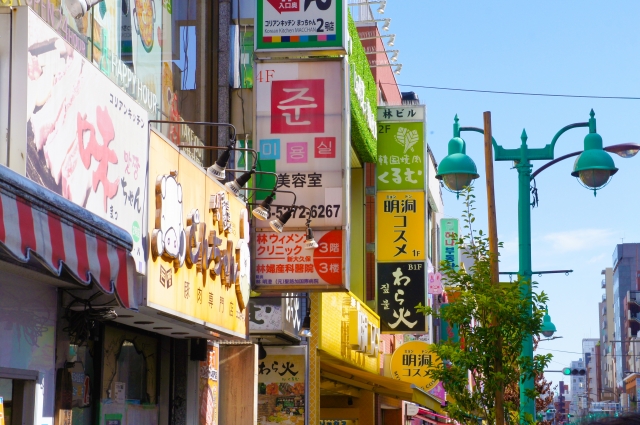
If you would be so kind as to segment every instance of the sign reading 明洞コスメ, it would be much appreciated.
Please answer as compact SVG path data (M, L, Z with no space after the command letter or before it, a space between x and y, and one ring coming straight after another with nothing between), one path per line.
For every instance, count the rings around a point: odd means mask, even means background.
M426 204L424 191L400 192L379 192L376 197L377 207L377 261L412 261L425 259L425 210Z
M346 19L347 13L345 0L257 0L256 29L256 55L266 51L271 55L280 53L284 55L299 51L314 51L314 55L325 54L346 54Z
M388 106L378 108L378 143L377 148L378 160L376 169L377 185L377 190L421 190L425 189L426 171L426 145L424 137L425 124L424 120L425 114L424 105Z

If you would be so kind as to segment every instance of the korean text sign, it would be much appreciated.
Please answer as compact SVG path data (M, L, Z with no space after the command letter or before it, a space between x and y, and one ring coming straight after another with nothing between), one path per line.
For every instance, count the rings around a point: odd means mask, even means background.
M246 336L246 306L249 300L251 259L248 245L249 239L248 215L244 203L227 191L223 185L207 176L202 168L194 164L190 158L180 153L174 145L152 131L150 173L155 183L150 189L149 236L151 248L147 284L147 300L148 306L236 336Z
M305 409L306 387L305 379L306 357L304 347L265 347L267 354L266 358L258 361L258 424L265 425L283 422L293 425L305 425Z
M376 199L377 205L377 261L412 261L425 259L425 195L421 190L414 192L378 192Z
M256 232L256 264L255 285L258 290L262 290L291 288L342 289L345 281L343 268L344 248L344 231L340 230L321 231L315 230L314 236L318 244L318 248L311 250L304 249L307 234L303 231L278 233L272 232Z
M311 217L313 228L331 227L335 228L344 225L346 197L342 188L348 180L343 180L343 172L348 152L348 143L344 141L345 127L344 117L345 99L345 63L341 61L315 62L257 63L254 85L255 89L257 146L261 169L275 170L277 174L277 189L291 191L297 195L297 203L310 209L297 209L288 223L291 227L304 227L307 218ZM277 204L290 204L294 201L289 194L277 194ZM257 227L269 228L268 221L258 221Z
M424 190L426 175L426 141L424 135L425 122L424 121L425 113L423 105L387 106L378 108L378 143L377 147L378 161L376 168L377 190Z
M28 71L26 92L27 124L31 136L27 138L27 177L129 232L133 240L133 254L138 273L146 273L146 263L142 235L146 211L148 151L147 112L80 54L75 51L45 22L29 9L28 30L29 62L25 67Z
M279 51L290 54L296 51L313 50L317 55L321 52L332 53L346 53L346 0L257 0L256 29L256 53L267 52L271 54Z
M378 299L377 311L380 317L381 331L386 332L401 333L405 332L414 333L425 331L427 324L425 314L417 313L415 307L420 303L425 306L426 298L426 289L424 284L425 268L425 262L396 262L392 263L377 263Z
M457 243L458 241L459 224L457 219L441 219L441 257L442 261L446 261L453 268L457 268L459 265L459 251Z
M391 372L393 378L402 381L412 383L424 391L428 392L435 388L439 381L435 381L427 375L428 371L433 368L440 368L442 363L440 358L431 349L430 344L422 341L412 341L402 344L393 354L391 360Z

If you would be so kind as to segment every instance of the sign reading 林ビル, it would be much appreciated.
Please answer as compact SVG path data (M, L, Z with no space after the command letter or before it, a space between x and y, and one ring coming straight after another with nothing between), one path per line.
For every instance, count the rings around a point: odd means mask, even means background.
M377 190L424 190L425 186L427 160L426 156L425 125L425 112L424 105L406 106L386 106L378 108L378 139L377 149L378 159L376 168Z
M328 54L346 54L346 19L347 13L345 0L257 0L256 29L256 54L267 53L284 55L307 51L315 55Z
M425 194L421 191L413 192L379 192L376 197L377 203L377 261L412 261L425 259Z
M427 324L426 315L416 312L415 307L419 304L425 305L426 300L425 275L425 262L405 262L383 263L378 262L377 267L378 297L377 310L380 317L381 327L382 332L401 333L405 332L414 333L425 332Z
M60 35L29 9L28 22L28 54L26 95L27 140L26 176L32 180L129 232L133 240L132 254L135 259L137 271L144 274L146 270L144 229L146 210L148 153L147 112L62 39Z

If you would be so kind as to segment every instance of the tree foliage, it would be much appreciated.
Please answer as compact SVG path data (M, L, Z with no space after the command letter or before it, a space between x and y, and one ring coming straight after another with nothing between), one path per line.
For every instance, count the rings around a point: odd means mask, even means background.
M445 278L449 303L446 308L437 310L431 307L419 305L418 310L440 320L458 328L459 338L441 341L433 346L433 350L443 361L443 367L431 369L429 375L434 379L442 381L448 395L454 400L448 403L446 410L451 417L461 423L476 425L480 417L490 424L495 424L495 394L498 389L504 392L509 385L518 385L521 373L528 378L542 373L552 355L535 355L533 359L520 357L522 340L527 336L539 334L541 328L547 296L542 292L538 293L532 290L536 284L518 281L512 283L495 285L491 281L491 261L499 253L490 253L487 236L480 230L473 230L472 226L475 220L473 213L475 196L468 187L464 193L466 211L463 215L463 236L458 238L457 244L460 250L474 261L468 271L461 267L453 267L443 260L440 271ZM511 418L517 420L518 400L505 400L505 409ZM531 299L522 295L531 292ZM502 371L498 372L495 366L499 364Z

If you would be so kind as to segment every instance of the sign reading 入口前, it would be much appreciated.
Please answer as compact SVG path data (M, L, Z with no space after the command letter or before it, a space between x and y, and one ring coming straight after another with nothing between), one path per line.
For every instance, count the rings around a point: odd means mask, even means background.
M294 192L297 197L296 204L310 208L296 210L287 225L293 227L303 227L310 215L313 228L329 227L334 228L344 225L346 215L345 206L347 197L343 190L347 176L343 176L349 145L344 141L345 127L343 112L345 97L345 61L325 61L319 62L257 63L255 80L257 149L260 156L259 169L275 171L278 175L276 185L278 189ZM277 194L277 204L292 204L294 200L289 194ZM257 221L256 227L269 228L268 221Z
M459 227L457 219L441 219L441 259L449 264L449 266L455 269L459 266L459 251L457 243L458 241L458 235Z
M346 21L347 13L345 0L257 0L256 29L256 54L282 55L293 54L305 51L309 53L313 52L314 56L333 54L346 54Z
M425 124L424 120L425 112L423 104L413 106L383 106L378 108L377 148L378 160L376 168L377 190L381 191L388 190L423 190L425 186L427 158L426 157Z
M249 229L248 214L244 203L232 194L220 183L208 177L202 168L196 165L169 142L152 131L150 141L150 151L153 159L150 163L150 176L154 176L155 184L148 197L156 202L149 212L149 234L151 253L149 261L147 292L147 305L170 314L176 314L215 329L239 336L246 336L245 307L249 300L251 263L249 245Z
M148 114L143 108L123 92L84 57L71 49L56 31L48 25L29 8L27 46L29 61L23 65L27 73L25 92L26 127L23 134L32 134L26 140L26 177L32 180L130 233L133 240L132 252L138 273L144 274L146 270L145 246L147 242L143 236L147 199L148 129Z
M439 381L434 380L428 376L428 371L433 368L437 368L441 367L442 363L441 359L431 350L431 345L422 341L412 341L403 344L395 350L391 359L391 374L394 379L411 383L415 385L424 391L428 392L435 388Z
M377 197L377 261L412 261L425 259L425 194L421 191L413 192L378 192Z
M405 262L383 263L378 262L377 267L378 297L377 310L381 323L382 332L401 333L405 332L416 333L425 331L427 325L426 316L421 313L417 313L415 307L420 303L425 305L426 299L426 294L424 282L425 272L425 262Z

